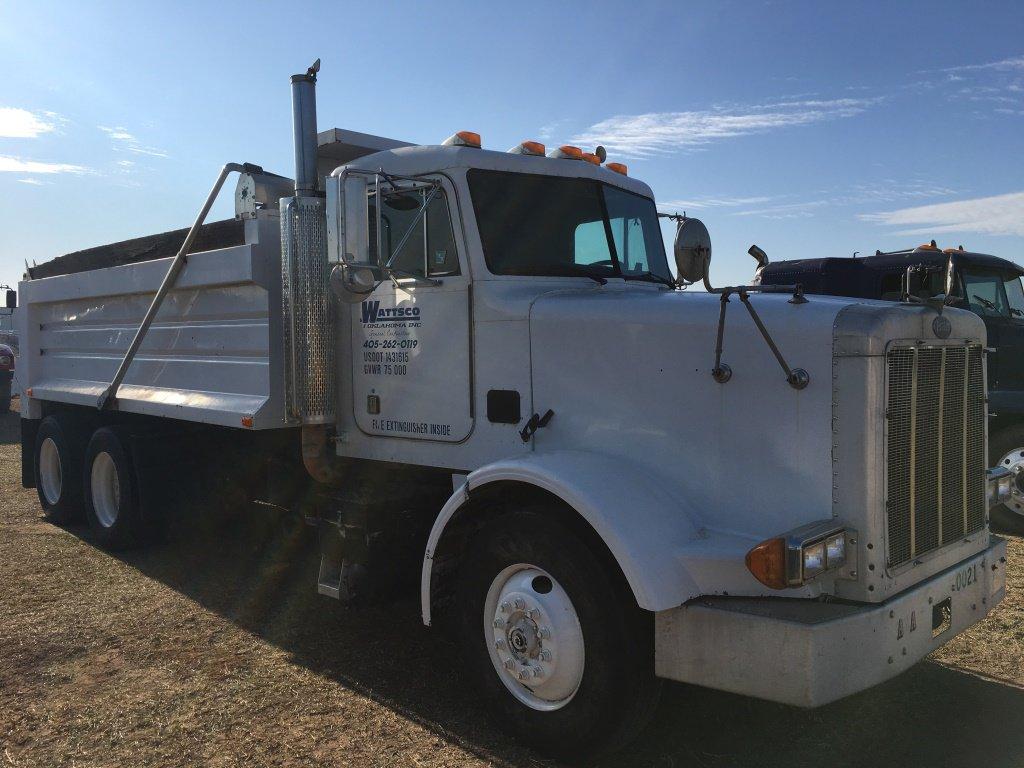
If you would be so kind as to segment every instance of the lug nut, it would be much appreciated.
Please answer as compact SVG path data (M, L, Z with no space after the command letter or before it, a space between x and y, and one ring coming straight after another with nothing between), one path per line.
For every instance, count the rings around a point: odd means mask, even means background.
M533 667L533 677L538 678L543 677L544 671L539 667Z
M508 613L511 609L511 604L507 601L503 601L500 606L501 613Z
M525 608L525 601L521 598L516 598L514 602L515 609L521 610Z
M504 667L508 670L510 670L514 669L515 665L515 661L511 659L507 659L504 663Z
M546 662L550 662L552 658L552 654L550 650L545 649L541 651L539 656L540 660Z
M542 639L549 639L551 635L550 634L550 630L545 625L539 629L539 637Z
M540 611L537 609L532 609L528 612L528 616L532 619L536 621L540 618Z
M524 680L528 679L530 675L528 671L524 669L518 673L518 677L520 680Z
M499 629L504 628L506 623L504 619L496 618L493 623L494 628L498 628Z
M495 643L495 647L499 650L503 650L505 648L506 644L504 639L498 639Z

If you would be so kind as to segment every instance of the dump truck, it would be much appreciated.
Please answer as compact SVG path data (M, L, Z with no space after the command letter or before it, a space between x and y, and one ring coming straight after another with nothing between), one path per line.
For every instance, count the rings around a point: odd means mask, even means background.
M976 313L985 324L989 349L987 356L989 432L989 465L1005 468L1014 474L1013 493L1006 503L993 509L992 519L1004 530L1017 534L1024 533L1024 301L1023 268L1009 259L967 250L962 246L940 249L934 240L920 246L859 257L829 257L767 262L759 270L762 284L801 283L807 293L898 301L919 301L946 296L948 283L948 304Z
M168 498L190 480L187 502L197 504L232 486L265 505L302 515L318 528L320 594L352 604L418 592L423 624L453 635L456 650L438 659L453 685L473 685L500 725L540 751L577 758L618 747L634 738L656 705L662 680L681 681L802 707L820 706L891 678L987 615L1005 595L1005 542L989 534L988 510L1010 492L1006 473L986 473L985 325L970 311L914 306L803 294L796 286L710 286L710 240L700 221L677 216L672 274L651 189L603 151L525 141L508 151L487 151L473 132L461 131L438 145L420 145L338 129L316 131L315 66L291 79L295 162L294 180L242 163L225 165L191 228L72 253L32 268L20 286L23 480L56 522L85 515L95 541L110 548L144 545L181 512ZM212 202L230 174L237 174L234 220L205 224Z

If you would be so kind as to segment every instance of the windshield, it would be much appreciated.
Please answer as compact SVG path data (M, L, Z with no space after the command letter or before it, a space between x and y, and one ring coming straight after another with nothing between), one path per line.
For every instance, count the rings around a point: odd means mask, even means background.
M970 309L981 315L1021 317L1024 307L1024 297L1022 293L1020 280L1017 276L1010 277L994 272L963 271L962 276L965 296Z
M650 199L592 180L471 169L467 175L486 261L491 273L503 275L569 276L575 275L610 278L671 280L654 203Z

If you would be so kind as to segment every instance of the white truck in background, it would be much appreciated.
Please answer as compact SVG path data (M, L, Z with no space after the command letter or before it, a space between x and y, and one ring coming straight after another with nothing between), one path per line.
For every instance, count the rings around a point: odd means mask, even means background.
M1005 595L1005 543L989 534L987 510L1010 492L1006 475L986 475L984 325L968 311L817 296L786 286L710 289L707 233L696 220L679 219L676 243L677 283L668 266L651 189L597 153L525 142L506 153L486 150L466 131L437 146L417 146L342 130L316 133L315 67L292 78L296 172L293 182L249 165L226 165L192 229L73 254L34 268L20 285L23 480L55 521L84 514L98 541L113 548L145 543L174 512L163 501L193 465L208 496L230 478L255 498L316 520L321 544L320 592L349 602L418 584L424 624L446 623L461 644L455 680L475 683L500 724L542 751L577 757L620 746L637 733L656 703L661 679L683 681L800 706L818 706L889 679L986 615ZM205 217L227 175L237 170L236 220L203 226ZM681 290L702 278L711 293Z

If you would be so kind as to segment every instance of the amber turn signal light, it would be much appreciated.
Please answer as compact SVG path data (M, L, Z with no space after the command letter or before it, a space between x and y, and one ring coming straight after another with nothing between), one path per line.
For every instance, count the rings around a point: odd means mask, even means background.
M613 163L607 163L605 167L617 173L624 175L628 175L627 170L628 170L626 165L621 163L611 162Z
M773 589L787 589L786 554L786 542L784 538L778 537L763 542L757 545L748 552L745 559L747 568L758 581Z

